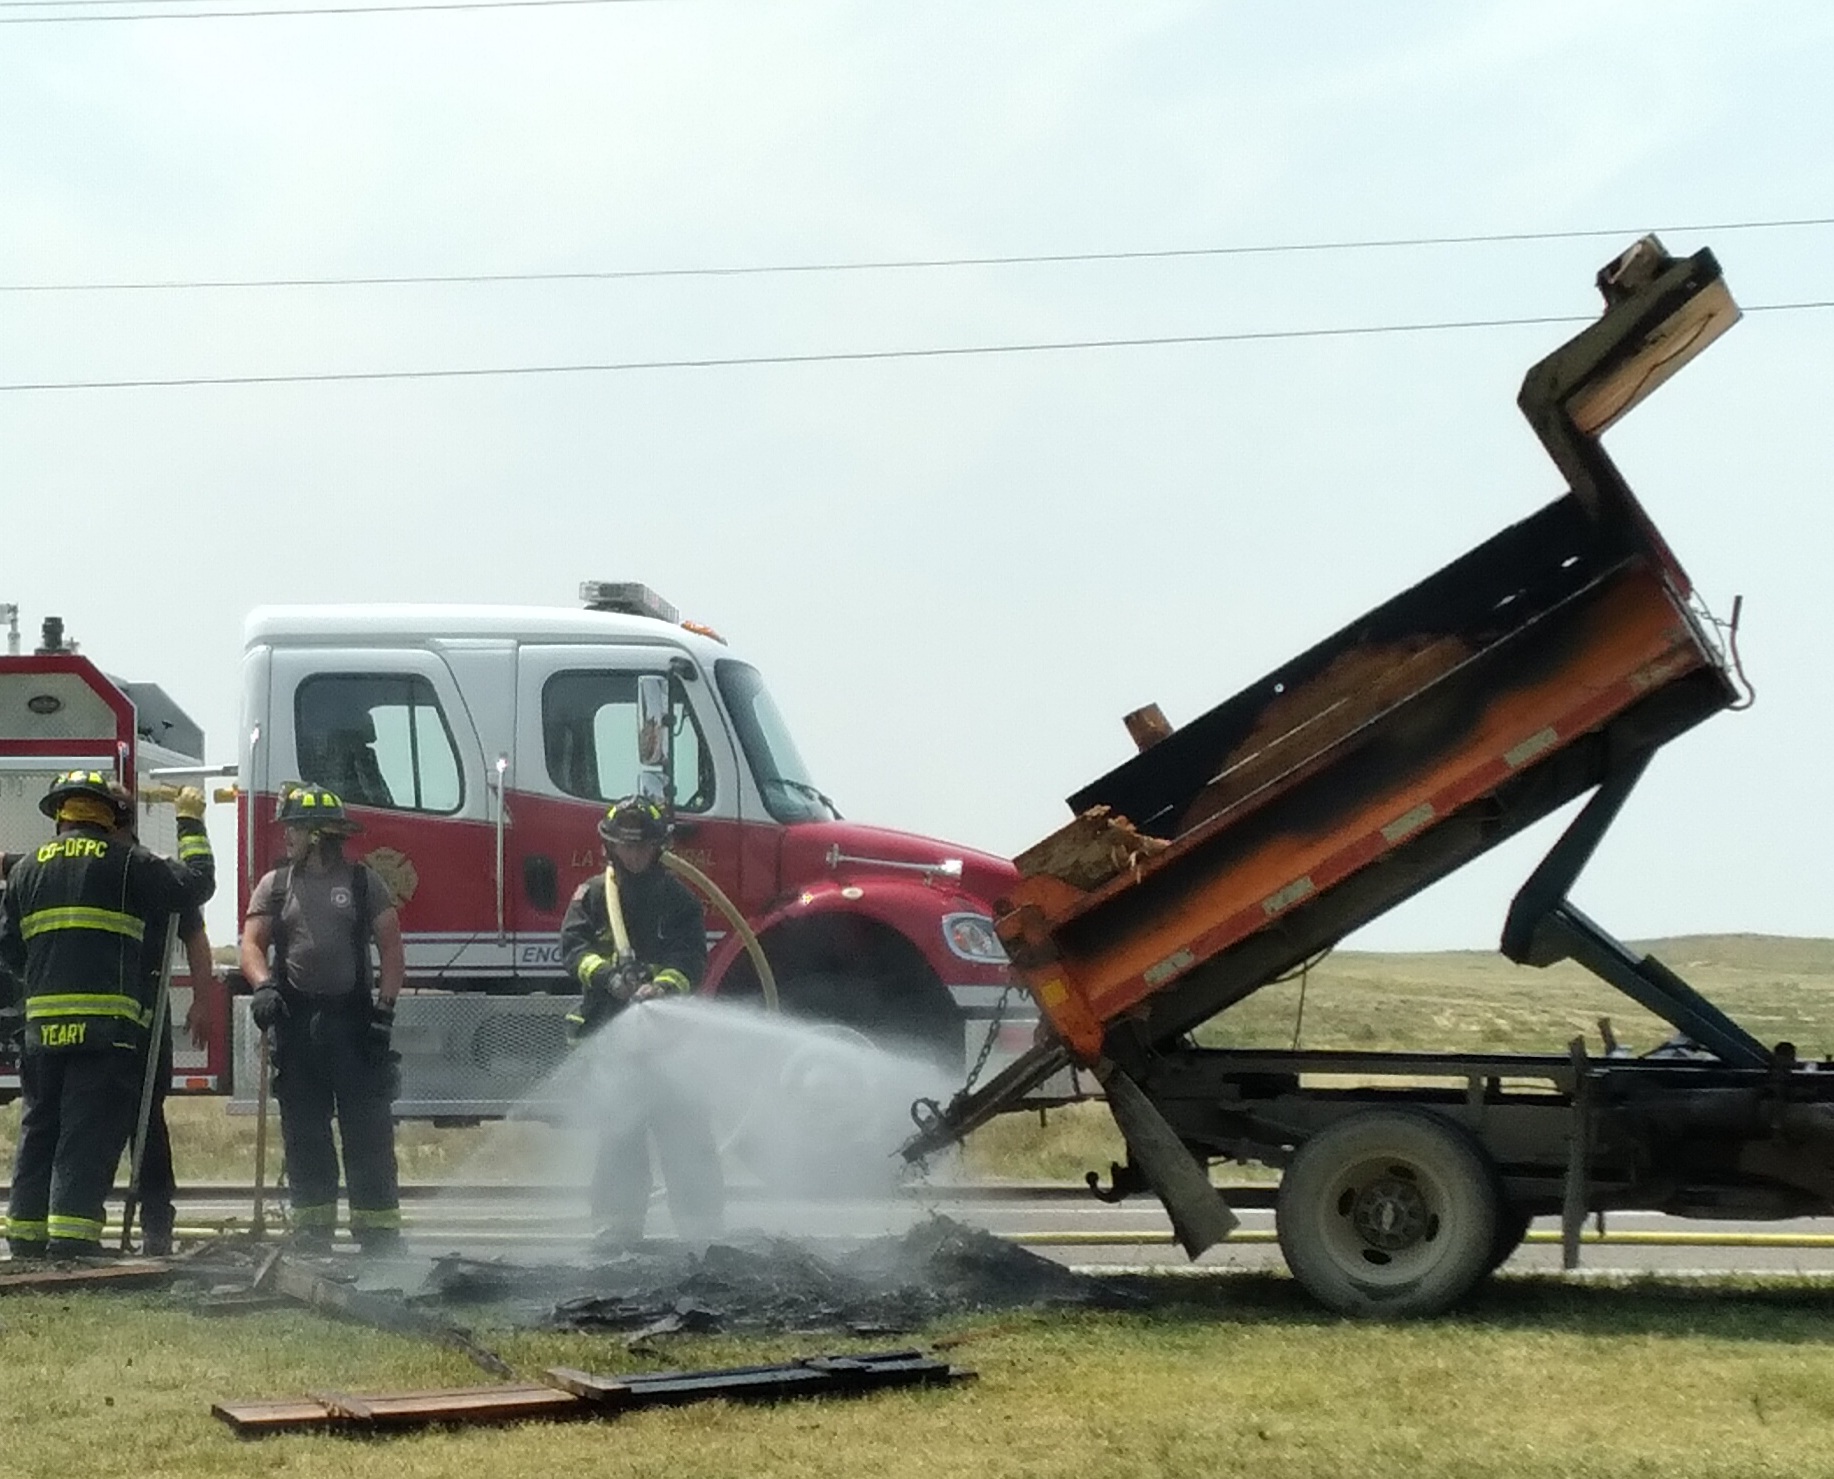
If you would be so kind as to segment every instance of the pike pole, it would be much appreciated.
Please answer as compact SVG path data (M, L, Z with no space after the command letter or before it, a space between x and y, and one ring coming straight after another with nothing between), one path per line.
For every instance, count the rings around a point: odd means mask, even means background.
M177 942L179 918L176 912L169 916L149 1032L136 1129L132 1145L130 1178L125 1201L120 1246L120 1252L128 1253L133 1225L138 1212L147 1142L161 1057L160 1044L168 1029L172 958Z

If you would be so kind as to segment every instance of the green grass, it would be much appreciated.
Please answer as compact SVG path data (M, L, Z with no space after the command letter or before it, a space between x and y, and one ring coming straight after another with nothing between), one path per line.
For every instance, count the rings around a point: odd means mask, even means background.
M1403 1326L1352 1324L1318 1315L1282 1278L1248 1276L1174 1284L1179 1302L1140 1314L1044 1312L953 1324L931 1334L959 1340L950 1358L979 1371L979 1382L952 1390L753 1408L713 1404L598 1423L446 1431L361 1442L312 1435L241 1442L207 1414L211 1401L474 1384L475 1369L434 1347L297 1313L202 1320L178 1296L10 1296L0 1303L0 1475L49 1479L241 1474L417 1476L469 1471L510 1479L578 1473L720 1479L735 1475L893 1479L1201 1475L1345 1477L1833 1475L1834 1293L1823 1286L1713 1291L1643 1281L1617 1289L1512 1279L1488 1287L1460 1317ZM600 1371L656 1367L594 1337L484 1333L522 1374L563 1363ZM846 1347L820 1337L745 1341L698 1338L670 1346L667 1366L720 1366Z
M759 1409L713 1404L615 1422L448 1431L364 1442L304 1436L243 1444L207 1414L211 1401L475 1384L480 1375L459 1357L429 1345L295 1312L205 1320L180 1295L0 1296L0 1479L239 1474L422 1476L470 1471L503 1479L604 1475L1033 1479L1241 1474L1260 1479L1463 1479L1467 1476L1834 1476L1834 1288L1824 1284L1493 1281L1455 1316L1407 1325L1355 1324L1320 1314L1285 1277L1252 1275L1172 1281L1151 1313L1042 1312L954 1322L923 1334L961 1342L951 1354L982 1378L968 1388ZM1606 1012L1632 1047L1647 1048L1667 1030L1575 971L1521 972L1488 955L1336 956L1306 982L1305 1046L1557 1051ZM1834 942L1713 938L1667 943L1657 952L1766 1040L1789 1036L1814 1054L1834 1039ZM973 1136L966 1164L984 1174L1068 1177L1111 1160L1121 1147L1099 1105L1001 1119ZM404 1171L413 1178L518 1174L533 1126L440 1131L416 1125L402 1131ZM181 1175L196 1179L246 1178L253 1125L207 1100L172 1106ZM560 1363L602 1371L653 1368L613 1339L479 1331L526 1376ZM1210 1039L1282 1045L1292 1042L1299 987L1293 982L1263 992L1210 1027ZM685 1339L668 1348L668 1366L735 1364L848 1347L831 1336L764 1340Z

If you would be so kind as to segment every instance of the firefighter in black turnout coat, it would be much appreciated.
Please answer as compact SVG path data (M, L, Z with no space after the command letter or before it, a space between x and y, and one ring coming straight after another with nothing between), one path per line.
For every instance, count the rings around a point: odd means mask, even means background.
M670 832L662 807L633 796L612 804L598 828L608 864L606 874L589 880L575 891L564 916L560 942L564 968L583 990L580 1006L568 1022L581 1037L595 1032L635 1003L691 991L705 973L706 947L703 911L692 893L659 863ZM616 1084L607 1127L602 1129L592 1187L592 1211L609 1243L640 1241L652 1185L649 1142L654 1137L677 1235L692 1241L706 1241L719 1234L725 1197L718 1152L705 1108L651 1066L635 1058L615 1064L631 1081ZM621 954L608 903L607 878L615 883L629 951Z
M24 1037L20 1074L24 1102L8 1215L8 1237L14 1256L82 1257L100 1254L105 1203L138 1109L153 986L140 964L149 919L201 906L214 891L214 862L202 821L202 791L186 787L177 798L179 858L163 860L116 832L132 821L132 799L124 804L103 773L78 771L59 776L39 805L57 824L57 836L13 867L0 911L0 958L23 983Z
M405 962L398 914L385 882L366 863L345 860L343 840L358 831L337 795L319 786L295 784L284 789L276 818L285 828L287 859L261 879L251 896L240 949L240 968L252 987L251 1014L257 1027L273 1033L274 1089L279 1105L295 1242L311 1247L330 1247L337 1219L339 1167L331 1120L337 1118L348 1190L350 1233L366 1251L398 1245L401 1225L392 1105L398 1085L399 1059L391 1044L395 1002L403 982ZM381 977L372 990L370 941L376 943Z

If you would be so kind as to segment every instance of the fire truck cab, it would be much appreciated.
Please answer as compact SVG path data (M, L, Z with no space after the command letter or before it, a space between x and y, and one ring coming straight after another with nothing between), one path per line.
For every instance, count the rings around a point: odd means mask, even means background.
M979 1055L1010 977L991 919L992 903L1017 877L1008 861L845 819L810 776L758 670L642 586L587 582L581 609L397 605L258 608L245 626L240 770L240 903L282 851L275 804L287 781L312 781L336 791L363 829L349 849L386 879L400 909L409 973L394 1038L403 1058L402 1116L465 1118L503 1114L564 1054L564 1016L580 988L562 974L557 943L562 915L574 890L604 865L595 827L610 800L648 789L673 800L676 851L728 894L759 936L785 1008L927 1053L955 1074ZM708 991L732 998L758 995L758 972L723 917L710 907ZM998 1023L996 1049L1003 1061L1029 1044L1035 1011ZM253 1034L244 1008L237 1016L238 1085L252 1086ZM652 754L639 757L639 730L647 720Z

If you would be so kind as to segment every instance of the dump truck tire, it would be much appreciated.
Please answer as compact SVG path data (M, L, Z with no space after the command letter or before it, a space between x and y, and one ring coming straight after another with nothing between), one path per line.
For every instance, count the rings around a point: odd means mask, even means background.
M1532 1213L1504 1200L1499 1205L1494 1236L1488 1261L1488 1272L1494 1273L1503 1266L1523 1244L1532 1223Z
M1424 1111L1372 1110L1342 1120L1302 1144L1281 1182L1277 1205L1277 1232L1283 1254L1296 1280L1323 1305L1351 1316L1396 1318L1438 1313L1459 1299L1490 1270L1500 1203L1496 1174L1481 1149L1457 1126Z

